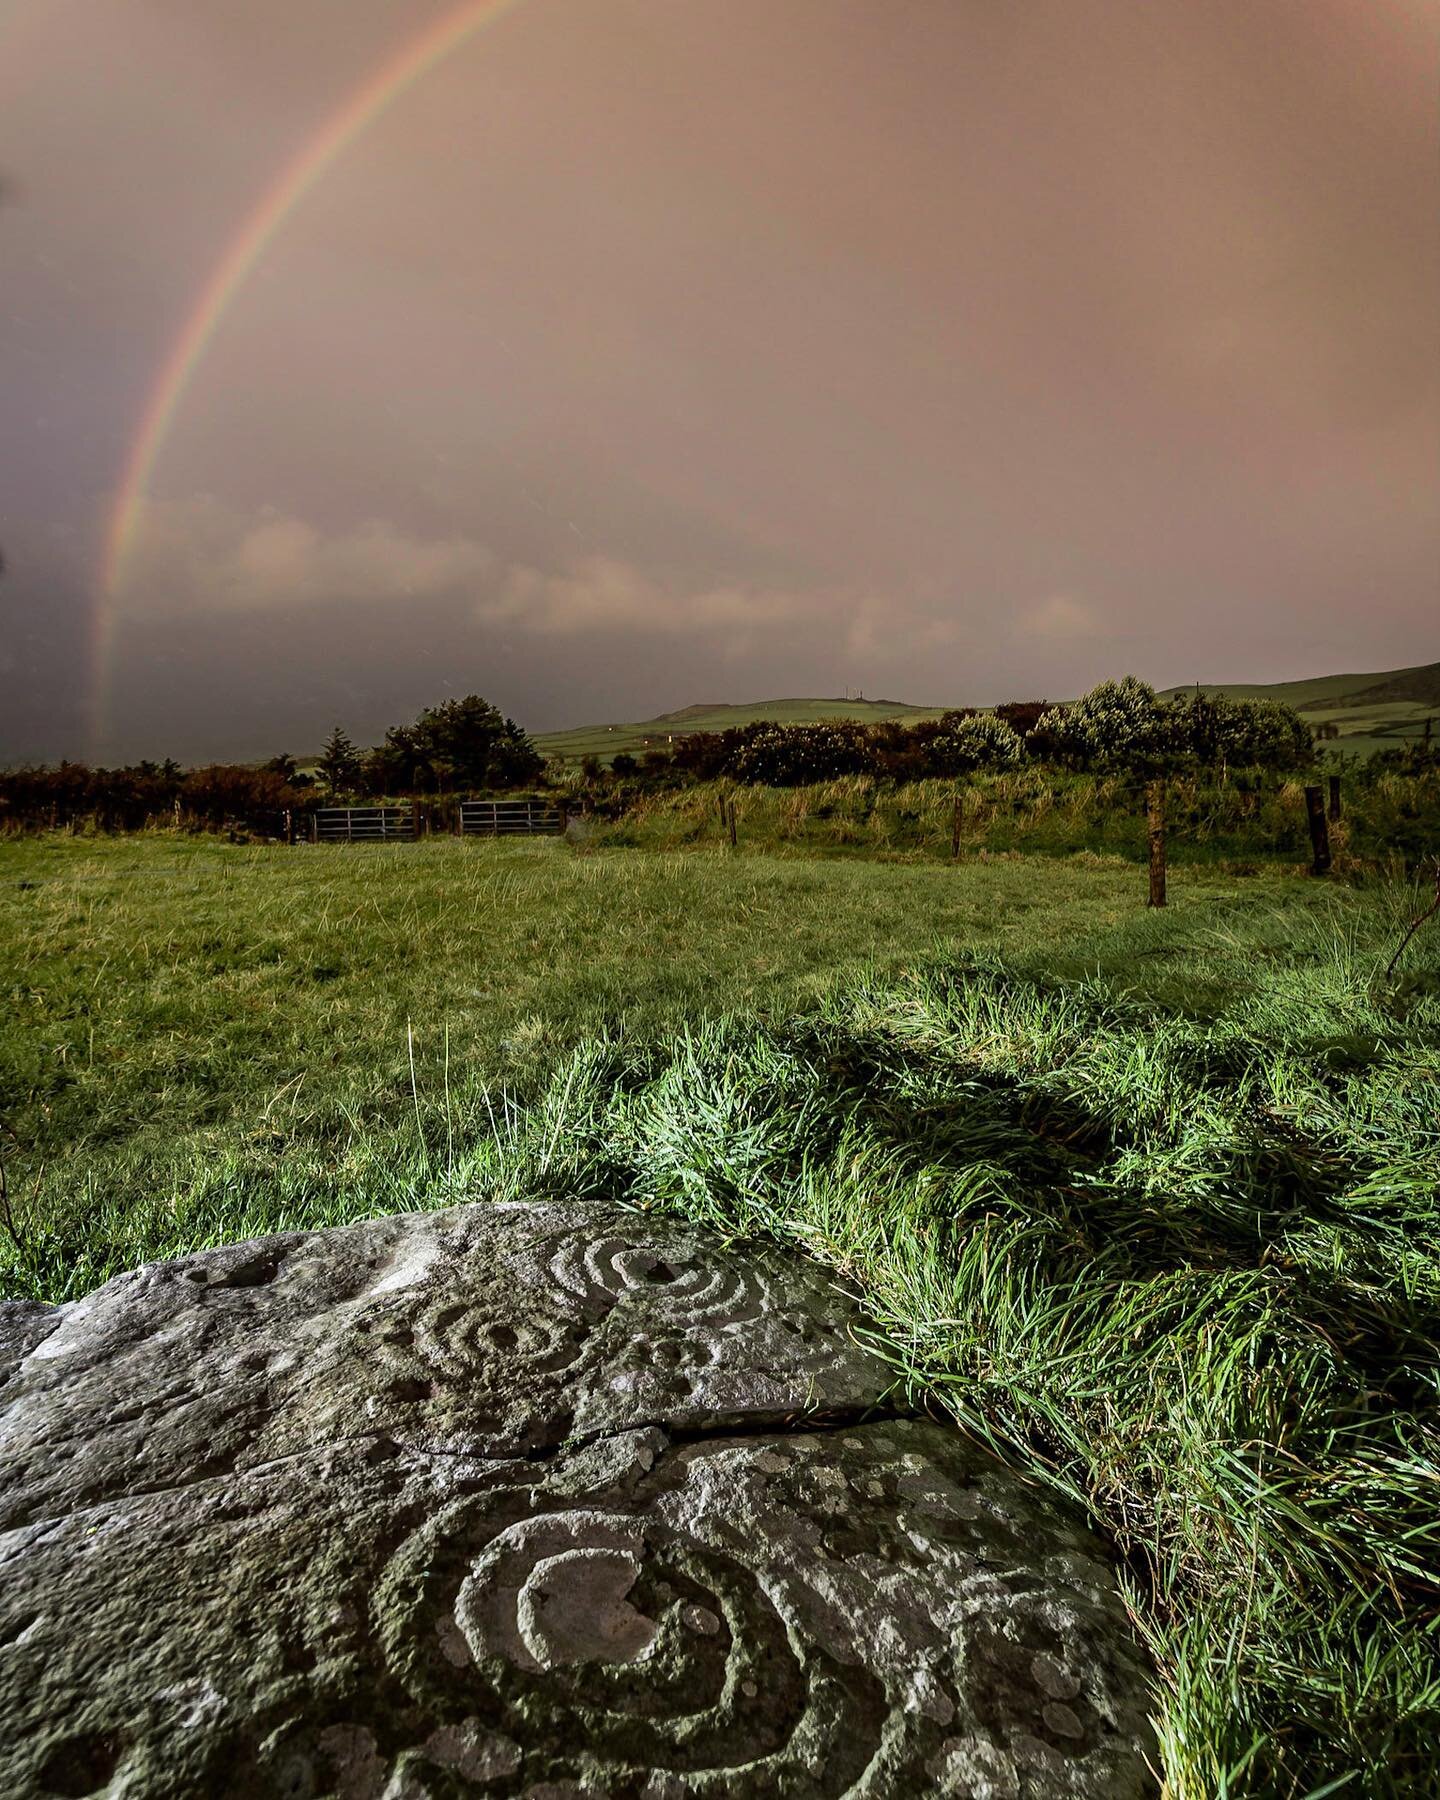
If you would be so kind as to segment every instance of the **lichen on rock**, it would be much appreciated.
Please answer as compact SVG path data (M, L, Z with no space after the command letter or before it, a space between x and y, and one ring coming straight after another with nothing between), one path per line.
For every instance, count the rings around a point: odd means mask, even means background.
M0 1789L16 1794L445 1796L898 1795L1138 1795L1151 1792L1145 1672L1102 1548L1065 1510L938 1423L893 1416L886 1366L856 1342L854 1312L813 1266L772 1253L738 1251L677 1223L590 1206L472 1206L236 1246L133 1272L68 1308L0 1310L0 1667Z

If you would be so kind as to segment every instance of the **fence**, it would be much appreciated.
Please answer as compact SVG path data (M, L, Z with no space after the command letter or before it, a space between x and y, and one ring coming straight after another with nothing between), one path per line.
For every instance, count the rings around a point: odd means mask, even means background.
M333 842L414 840L419 834L419 807L393 807L369 806L321 808L311 813L311 839L316 842Z
M460 829L462 835L558 835L564 831L564 821L558 808L551 802L533 797L518 799L467 801L460 805Z

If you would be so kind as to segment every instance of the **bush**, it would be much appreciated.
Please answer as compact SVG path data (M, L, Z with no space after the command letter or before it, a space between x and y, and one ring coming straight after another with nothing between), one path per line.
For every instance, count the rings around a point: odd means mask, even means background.
M980 769L999 769L1017 767L1025 758L1024 742L1012 726L995 715L979 714L959 720L952 730L934 741L935 755L946 760L945 773L962 773Z

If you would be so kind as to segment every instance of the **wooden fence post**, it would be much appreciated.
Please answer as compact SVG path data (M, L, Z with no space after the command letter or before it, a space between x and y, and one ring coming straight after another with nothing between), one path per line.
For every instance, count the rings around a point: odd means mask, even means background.
M1165 810L1165 790L1163 781L1155 780L1147 784L1147 813L1149 864L1149 890L1148 907L1161 908L1167 906L1166 877Z
M1329 796L1328 807L1328 818L1332 821L1339 820L1342 815L1341 792L1341 779L1339 775L1331 774L1328 779Z
M963 798L958 794L954 797L953 810L952 835L952 859L958 859L960 855L963 807Z
M310 840L312 844L318 844L318 811L312 809L309 816Z
M421 808L418 800L412 800L411 811L412 838L418 841L421 834Z
M287 808L284 812L284 833L286 846L294 846L296 837L294 822L293 811Z
M1324 875L1331 867L1331 857L1323 791L1317 784L1305 787L1305 799L1313 854L1312 873L1317 876Z
M732 796L728 808L728 824L730 844L732 848L737 847L738 840L737 829L737 820L735 804Z

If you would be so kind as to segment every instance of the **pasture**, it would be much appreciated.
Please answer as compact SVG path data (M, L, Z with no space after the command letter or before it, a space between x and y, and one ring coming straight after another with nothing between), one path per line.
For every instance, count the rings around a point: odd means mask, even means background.
M1427 718L1440 719L1440 664L1389 671L1331 675L1280 683L1202 683L1205 691L1238 699L1270 699L1294 707L1311 726L1336 725L1340 737L1330 741L1334 750L1345 758L1360 758L1416 740ZM794 725L843 718L869 723L898 720L908 724L939 716L944 706L921 706L899 701L811 697L752 702L690 705L645 721L590 725L535 734L542 753L574 762L591 753L608 762L621 751L639 756L647 749L666 749L677 735L690 732L718 732L762 720ZM1191 691L1188 685L1164 690L1164 698Z
M729 836L721 822L720 801L734 805L740 849L784 856L920 862L1016 855L1144 860L1146 843L1146 783L1133 777L1065 774L1037 767L961 778L895 783L860 775L783 788L713 782L629 791L619 815L592 825L598 844L669 851L714 846ZM1306 777L1251 775L1222 783L1212 778L1176 777L1166 783L1166 842L1171 864L1201 866L1242 879L1261 871L1300 873L1312 860L1305 800ZM1440 770L1413 775L1369 772L1342 777L1342 813L1327 828L1337 867L1349 871L1418 864L1440 844Z
M1165 1774L1177 1796L1418 1793L1429 1782L1440 1713L1435 1657L1440 1299L1440 928L1418 932L1392 978L1384 973L1419 891L1177 866L1166 911L1146 912L1136 866L1101 854L914 862L500 841L262 849L158 832L113 840L46 836L0 842L0 955L8 1017L0 1058L9 1200L0 1253L8 1293L70 1298L136 1261L242 1236L469 1198L598 1195L797 1245L863 1298L879 1340L911 1394L1087 1507L1123 1558L1136 1618L1160 1669L1155 1701Z
M1268 698L1294 707L1313 728L1333 728L1339 735L1326 741L1329 749L1342 761L1352 761L1418 741L1429 720L1433 728L1440 720L1440 663L1389 671L1332 675L1275 684L1203 684L1206 691L1233 699ZM1168 695L1185 691L1171 688Z
M763 720L798 726L842 717L870 724L898 720L908 724L938 716L942 709L884 700L872 701L835 698L792 698L748 703L693 704L640 722L594 725L534 734L536 743L545 755L574 760L593 753L606 762L621 752L639 755L647 749L666 749L675 737L689 732L718 732Z

